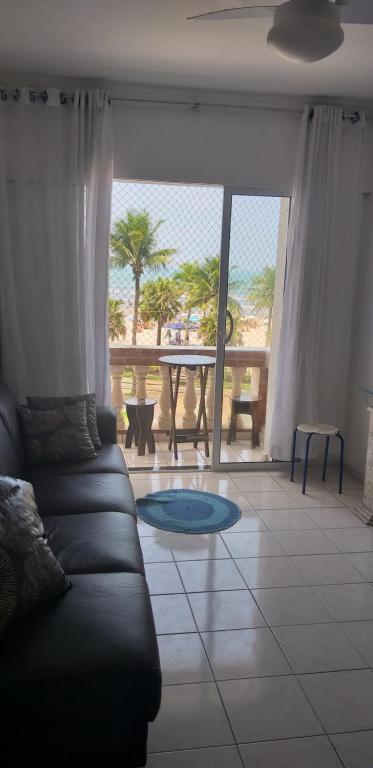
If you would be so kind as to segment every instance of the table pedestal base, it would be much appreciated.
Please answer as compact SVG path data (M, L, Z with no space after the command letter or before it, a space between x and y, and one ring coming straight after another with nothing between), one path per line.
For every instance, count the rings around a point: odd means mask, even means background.
M192 442L196 450L199 442L203 442L205 446L205 456L209 458L209 440L206 407L206 389L209 370L215 367L215 358L199 355L176 355L160 357L160 363L168 365L169 375L170 400L171 412L171 427L168 448L173 450L175 460L178 460L178 443ZM183 366L186 371L187 384L198 375L200 383L200 399L197 419L195 427L176 429L176 415L181 373ZM176 370L175 383L171 373Z

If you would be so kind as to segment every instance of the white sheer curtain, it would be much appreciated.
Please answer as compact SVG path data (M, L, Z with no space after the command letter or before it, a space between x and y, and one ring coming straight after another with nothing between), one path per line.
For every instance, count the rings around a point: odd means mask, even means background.
M110 105L107 95L100 91L76 91L66 100L55 90L46 91L46 101L31 101L29 89L23 89L17 101L11 96L0 104L0 322L2 375L21 400L27 394L51 395L76 394L95 390L99 404L109 399L109 379L107 327L108 242L109 238L112 172L112 138Z
M363 168L365 120L361 112L357 122L345 117L341 108L327 105L305 108L299 142L290 220L286 278L270 443L270 453L273 458L285 460L290 458L292 432L298 423L308 421L333 423L343 429L345 423L348 369L350 350L356 264L359 240L363 186Z

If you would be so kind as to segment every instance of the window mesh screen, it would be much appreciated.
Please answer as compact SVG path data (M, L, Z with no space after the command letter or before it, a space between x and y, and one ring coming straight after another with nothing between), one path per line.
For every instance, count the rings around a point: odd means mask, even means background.
M145 346L158 344L169 345L211 346L215 345L218 296L218 284L223 198L223 188L215 187L115 181L113 185L111 231L111 261L109 287L111 341ZM273 295L281 198L234 196L232 209L229 285L229 306L235 318L235 333L230 343L235 346L262 347L270 345Z

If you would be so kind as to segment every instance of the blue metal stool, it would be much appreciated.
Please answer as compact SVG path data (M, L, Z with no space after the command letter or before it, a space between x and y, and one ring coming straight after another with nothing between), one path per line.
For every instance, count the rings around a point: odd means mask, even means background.
M339 493L342 493L343 474L344 464L344 439L340 431L337 427L331 425L316 423L306 423L297 426L294 432L293 438L291 468L291 482L294 482L294 477L296 457L296 445L297 433L300 432L307 434L303 478L302 494L304 495L306 491L306 486L308 466L309 452L311 438L315 435L325 436L326 440L323 466L322 481L325 481L329 447L330 437L338 437L340 441L340 457L339 480Z

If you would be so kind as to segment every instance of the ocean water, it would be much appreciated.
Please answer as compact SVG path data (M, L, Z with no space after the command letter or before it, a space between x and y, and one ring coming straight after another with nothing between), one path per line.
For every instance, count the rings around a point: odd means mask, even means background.
M133 302L134 296L134 287L133 274L131 268L127 267L123 269L115 267L110 267L109 274L109 295L114 298L119 298L127 302ZM246 270L236 270L230 274L234 283L228 293L235 299L242 299L246 297L253 277L257 272ZM142 277L142 286L149 280L155 279L159 276L173 277L177 272L178 268L173 269L161 270L158 272L145 271Z

